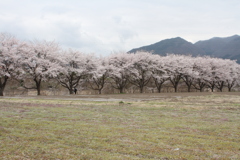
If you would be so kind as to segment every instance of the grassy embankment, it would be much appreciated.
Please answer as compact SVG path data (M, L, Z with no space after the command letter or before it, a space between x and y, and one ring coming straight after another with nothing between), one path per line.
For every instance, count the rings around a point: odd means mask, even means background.
M0 99L0 158L8 160L14 159L18 160L27 159L90 159L114 160L140 159L144 160L151 159L240 159L240 96L221 96L211 95L207 96L176 98L170 98L157 101L133 102L124 102L123 104L118 102L94 102L71 100L18 99Z

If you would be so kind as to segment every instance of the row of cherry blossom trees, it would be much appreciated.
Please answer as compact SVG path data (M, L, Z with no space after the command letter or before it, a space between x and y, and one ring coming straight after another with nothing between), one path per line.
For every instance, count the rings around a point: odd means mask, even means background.
M68 90L70 94L73 94L73 89L80 85L84 85L94 90L96 90L101 94L102 90L107 84L111 84L112 88L118 89L120 93L123 93L125 88L131 84L139 88L140 93L143 93L144 89L150 82L153 82L160 93L164 83L171 83L176 93L180 82L185 82L189 92L193 88L202 92L206 87L212 90L217 89L222 91L225 86L230 92L234 86L239 85L240 75L240 66L233 60L205 57L194 57L183 55L178 55L170 54L164 57L146 52L128 53L122 52L116 53L106 57L98 57L92 54L85 54L75 50L62 50L56 42L39 41L23 42L10 35L5 33L0 33L0 96L3 96L3 92L9 78L17 80L24 88L37 89L37 94L41 95L41 82L53 79L58 83ZM34 85L32 86L29 81L32 81Z
M144 52L139 52L135 54L121 53L112 55L108 57L109 63L113 69L109 71L109 76L115 83L115 88L119 89L120 93L121 93L126 84L130 83L138 87L141 93L143 92L143 88L148 84L150 80L153 80L159 93L160 92L164 83L169 82L171 83L176 93L177 92L179 83L182 81L186 84L189 92L193 88L198 90L202 92L204 88L210 88L213 92L215 88L223 92L223 87L227 87L230 92L234 86L239 85L240 75L240 65L236 63L236 61L225 59L205 57L194 57L183 55L177 55L171 54L163 57L158 55L154 55L150 53Z

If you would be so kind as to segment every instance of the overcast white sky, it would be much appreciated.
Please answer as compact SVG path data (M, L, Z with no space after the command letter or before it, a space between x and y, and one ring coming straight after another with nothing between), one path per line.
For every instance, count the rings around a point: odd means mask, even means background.
M205 40L214 37L224 37L231 36L235 34L239 34L240 28L240 0L0 0L0 32L8 32L23 40L54 40L60 44L63 48L75 48L88 53L95 53L99 55L107 55L116 51L129 51L129 50L154 43L164 39L171 38L179 36L193 43L199 40Z

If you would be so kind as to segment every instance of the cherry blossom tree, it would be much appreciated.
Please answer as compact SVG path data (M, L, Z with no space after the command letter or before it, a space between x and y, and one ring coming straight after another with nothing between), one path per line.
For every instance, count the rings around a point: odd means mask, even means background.
M235 87L237 84L240 85L239 83L240 81L240 65L235 62L237 61L233 61L230 63L228 63L229 70L226 80L226 84L229 92L231 92L233 87Z
M223 87L224 87L229 84L230 89L232 84L233 87L236 81L237 77L235 73L237 73L235 68L239 65L234 61L225 59L206 57L196 57L194 61L194 69L197 74L195 74L195 78L193 86L203 92L203 88L207 87L211 89L212 92L216 88L220 90L218 91L223 91Z
M120 93L123 93L124 89L129 83L128 77L130 76L128 70L129 64L130 66L131 60L133 55L124 52L120 52L109 56L108 58L109 64L111 69L109 71L109 75L112 81L109 82L112 84L113 88L118 89Z
M165 65L166 65L167 61L166 62L167 58L165 57L163 57L158 55L154 55L155 62L154 60L153 66L154 66L152 70L152 77L159 93L160 93L164 83L168 80L169 80L169 75L167 73Z
M131 83L136 86L139 87L140 93L144 93L143 92L144 87L148 84L152 76L153 65L155 60L153 55L151 53L142 51L140 52L136 52L132 58L131 60L131 64L128 69L129 72L131 76L129 78L130 83Z
M222 87L219 86L219 87L221 91L224 83L223 76L223 75L221 71L223 69L222 65L224 65L224 60L223 60L219 58L207 58L206 61L205 65L207 66L205 79L206 83L206 86L211 89L212 93L213 92L219 82L219 84L220 86L222 82Z
M92 61L94 62L94 66L91 71L89 75L87 80L89 85L91 89L96 90L97 90L99 94L101 94L104 87L107 82L109 82L109 72L110 68L108 60L108 58L94 57L96 58Z
M93 62L91 59L92 55L88 55L75 50L70 49L68 50L63 52L63 53L60 58L60 62L61 67L57 76L57 79L61 85L69 90L69 94L73 94L73 89L78 87L80 81L86 79L86 77L93 67Z
M25 45L25 43L21 42L11 35L6 33L0 33L0 96L3 96L3 93L6 85L9 78L15 78L20 77L22 72L21 63L21 56L23 52Z
M195 63L196 58L194 58L190 56L184 56L184 59L185 63L183 67L182 65L183 70L182 75L182 79L185 83L187 87L187 91L190 92L194 82L196 79L196 77L198 74L197 70L194 68L196 67L194 63Z
M182 78L184 72L185 60L185 56L181 55L168 54L166 58L167 58L166 70L169 76L169 79L172 84L174 88L174 91L177 92L178 90L178 85L180 81Z
M207 76L208 72L208 59L211 57L198 57L194 58L194 60L193 68L195 75L193 76L194 78L193 87L201 92L203 92L205 87L206 87L206 83L205 78Z
M225 87L226 83L226 79L227 77L225 76L228 76L229 69L226 62L227 62L227 60L219 59L218 59L217 63L218 61L217 65L216 63L217 67L215 75L216 82L215 87L221 92L222 92L224 87Z
M59 64L57 59L55 58L59 56L59 48L58 44L54 42L42 41L33 41L29 43L28 42L28 47L26 52L22 56L22 60L23 68L25 72L24 77L24 79L21 79L21 82L22 86L28 89L36 89L37 91L37 95L40 95L41 87L41 82L49 80L49 78L54 77L56 77L56 72L59 68ZM35 84L33 86L28 83L27 85L25 82L30 79L31 81L32 79Z
M216 84L216 86L221 92L223 91L223 87L227 86L229 92L236 84L236 82L238 78L238 74L239 72L238 67L239 65L235 62L237 61L226 59L218 59L218 61L217 65L219 65L218 68L216 75L216 76L218 80Z

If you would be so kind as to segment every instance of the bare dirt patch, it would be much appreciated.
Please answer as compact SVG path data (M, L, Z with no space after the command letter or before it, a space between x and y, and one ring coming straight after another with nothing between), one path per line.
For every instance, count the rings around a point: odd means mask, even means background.
M153 93L133 94L113 94L93 95L76 95L56 96L21 96L3 97L0 98L19 98L38 99L53 99L72 100L77 100L96 101L147 101L158 100L167 99L171 98L174 102L174 99L177 100L181 98L187 97L198 96L204 96L213 95L217 96L230 95L240 96L240 92L180 92L178 93Z

